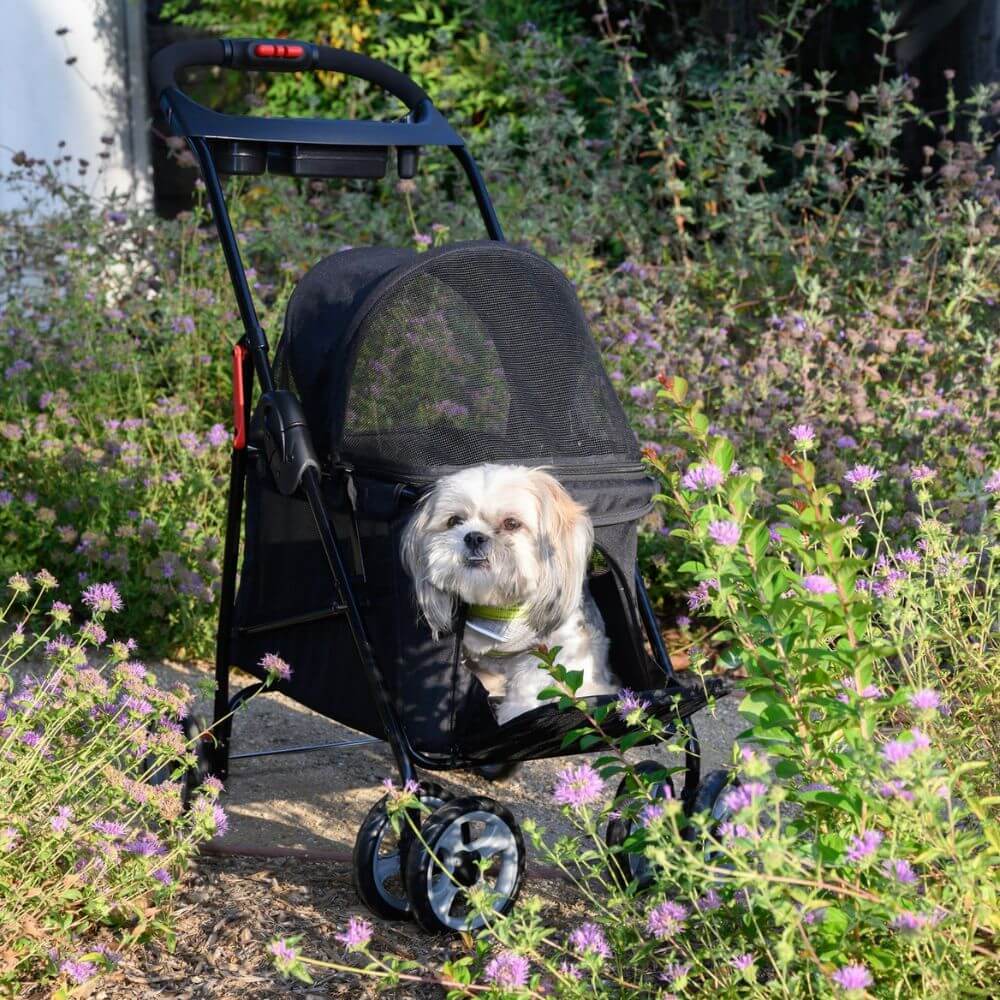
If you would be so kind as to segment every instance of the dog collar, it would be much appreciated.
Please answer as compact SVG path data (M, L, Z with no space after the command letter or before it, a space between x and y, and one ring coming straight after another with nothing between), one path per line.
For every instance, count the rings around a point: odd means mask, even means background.
M493 645L488 651L482 651L480 655L491 656L511 655L528 649L537 644L538 638L533 629L528 623L523 605L495 606L469 605L464 625L466 630Z
M524 613L524 605L491 606L474 604L469 606L467 613L468 617L476 619L484 619L490 621L510 622L522 617Z

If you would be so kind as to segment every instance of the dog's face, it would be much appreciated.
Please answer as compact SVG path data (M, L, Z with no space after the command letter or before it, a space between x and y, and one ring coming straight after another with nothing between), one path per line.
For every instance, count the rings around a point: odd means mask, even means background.
M435 634L450 629L456 601L493 606L523 604L530 626L542 637L560 624L578 605L593 539L593 528L584 508L575 502L553 477L544 472L519 466L478 465L441 479L425 499L403 535L403 562L414 581L419 605Z

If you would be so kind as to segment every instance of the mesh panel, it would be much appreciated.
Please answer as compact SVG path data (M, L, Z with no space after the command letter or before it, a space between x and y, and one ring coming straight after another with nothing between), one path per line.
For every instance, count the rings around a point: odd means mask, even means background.
M570 285L554 267L535 255L494 243L458 247L424 260L378 294L353 338L357 346L344 423L343 451L352 457L415 468L466 465L490 460L637 459L638 449Z

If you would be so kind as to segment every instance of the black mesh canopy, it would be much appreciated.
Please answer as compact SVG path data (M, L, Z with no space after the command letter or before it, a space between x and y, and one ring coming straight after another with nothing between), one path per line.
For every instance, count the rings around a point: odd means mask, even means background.
M278 387L298 390L317 451L326 462L342 457L358 464L428 473L488 461L523 461L557 468L637 466L640 451L600 359L572 285L554 265L530 251L491 241L454 244L423 253L380 247L347 250L322 260L302 278L290 301L276 359Z

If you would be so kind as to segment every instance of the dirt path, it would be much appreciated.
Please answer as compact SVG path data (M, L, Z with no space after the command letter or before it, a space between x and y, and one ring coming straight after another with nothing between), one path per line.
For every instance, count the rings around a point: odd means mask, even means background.
M287 858L203 857L185 887L179 912L177 943L173 954L154 948L130 956L113 976L102 977L87 994L98 1000L133 1000L138 997L204 998L343 997L375 996L374 984L343 974L329 975L310 987L282 979L272 969L264 951L272 937L302 934L301 948L311 956L343 962L344 950L333 938L353 913L370 917L354 896L348 864ZM223 801L231 825L220 845L350 852L362 818L382 793L381 780L396 776L388 747L381 744L339 752L327 750L234 761ZM235 719L233 753L350 738L352 732L277 694L256 698ZM519 820L531 816L551 833L567 831L567 824L550 799L554 778L566 761L529 761L512 779L497 785L461 771L434 776L456 794L486 794L505 803ZM460 940L424 936L413 924L376 921L376 946L432 967L462 947ZM738 697L721 700L712 719L704 711L695 718L703 748L703 770L727 764L733 740L742 727L735 709ZM579 906L564 883L552 883L530 872L523 892L539 895L561 923ZM155 669L161 680L194 683L205 676L206 667L167 664ZM419 998L443 996L438 988L409 985L396 990L395 996ZM667 754L646 749L630 753L636 759L653 756L668 762Z

